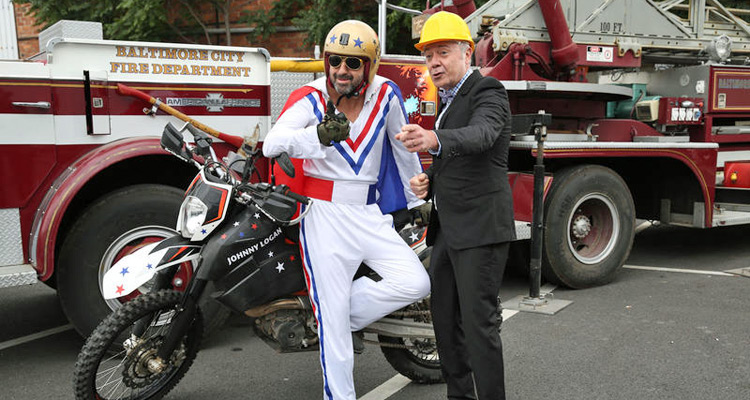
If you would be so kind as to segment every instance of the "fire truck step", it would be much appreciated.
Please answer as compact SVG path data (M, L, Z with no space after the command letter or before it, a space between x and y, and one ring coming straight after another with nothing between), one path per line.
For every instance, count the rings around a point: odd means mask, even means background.
M0 288L3 288L16 286L33 284L37 282L37 276L36 272L30 264L25 264L21 265L16 265L4 267L0 267Z
M743 204L720 203L716 202L714 205L713 219L712 223L714 227L720 226L741 225L750 223L750 206Z

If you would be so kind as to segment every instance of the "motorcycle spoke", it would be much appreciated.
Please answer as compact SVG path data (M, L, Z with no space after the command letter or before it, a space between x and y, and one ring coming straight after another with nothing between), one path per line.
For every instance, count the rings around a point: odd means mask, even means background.
M125 351L125 350L122 351L105 360L102 360L102 364L113 360L119 357L126 358L124 357Z
M123 382L120 380L116 381L113 381L106 384L105 386L114 384L114 387L111 387L108 392L106 396L107 399L113 399L117 397L113 397L114 393L117 391L120 386L120 384ZM99 391L99 388L96 390Z
M121 362L117 365L102 371L98 372L97 373L97 378L98 378L102 375L109 373L111 371L108 378L106 379L110 379L114 374L119 367L122 366L122 362Z
M107 373L105 372L110 372L103 383L101 385L97 384L96 388L98 392L105 390L109 390L107 398L109 398L115 392L122 382L121 378L114 379L118 372L122 366L122 362L97 374L97 382L100 375ZM114 385L114 387L107 389L107 387Z
M177 292L163 291L140 296L126 305L98 328L87 343L76 365L76 391L78 398L98 398L110 400L142 400L161 397L177 383L194 359L199 343L195 336L202 330L202 321L198 316L184 336L179 339L176 350L164 360L165 368L156 371L151 368L151 362L157 357L158 351L170 331L178 307L180 296Z

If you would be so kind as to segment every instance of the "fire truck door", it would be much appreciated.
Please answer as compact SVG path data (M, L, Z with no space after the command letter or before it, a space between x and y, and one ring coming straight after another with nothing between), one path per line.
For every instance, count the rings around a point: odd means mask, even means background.
M20 62L9 62L0 64L0 188L0 209L16 209L25 207L56 163L55 141L51 85L47 68L40 63Z
M106 71L84 70L84 95L85 101L86 131L88 135L107 135L111 134L111 125L109 101L108 79Z

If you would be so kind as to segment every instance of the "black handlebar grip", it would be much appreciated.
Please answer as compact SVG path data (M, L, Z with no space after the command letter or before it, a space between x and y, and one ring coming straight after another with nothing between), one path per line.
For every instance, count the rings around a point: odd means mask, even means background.
M285 194L287 196L303 204L308 205L309 203L309 198L291 191L292 190L287 190Z
M186 126L188 131L196 138L198 138L204 136L203 132L199 129L191 124L187 124Z

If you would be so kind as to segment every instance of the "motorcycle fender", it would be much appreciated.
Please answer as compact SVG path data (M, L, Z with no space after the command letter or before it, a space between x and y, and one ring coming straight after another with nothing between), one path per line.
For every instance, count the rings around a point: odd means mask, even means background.
M149 244L117 261L104 275L102 283L102 291L104 299L114 299L128 295L153 278L157 272L173 265L197 260L200 255L201 246L196 244L190 244L190 240L178 235L157 242Z

